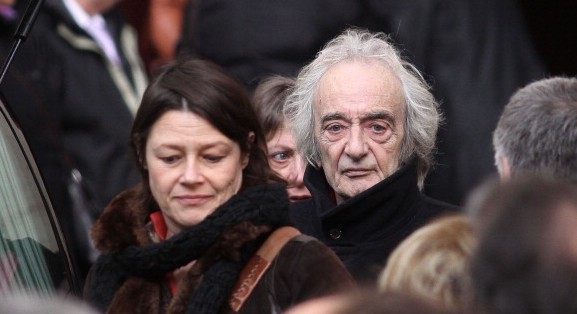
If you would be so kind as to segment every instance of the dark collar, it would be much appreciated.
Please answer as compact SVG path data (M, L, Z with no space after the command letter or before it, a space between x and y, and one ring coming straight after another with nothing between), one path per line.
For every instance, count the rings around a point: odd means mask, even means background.
M393 174L379 183L354 197L336 206L332 197L333 192L327 182L322 169L307 168L305 176L305 183L313 195L317 219L319 219L323 234L327 235L334 231L341 232L340 242L348 240L356 241L361 240L365 241L375 237L381 238L396 232L408 223L416 210L415 202L419 202L420 194L417 184L416 158L412 159Z

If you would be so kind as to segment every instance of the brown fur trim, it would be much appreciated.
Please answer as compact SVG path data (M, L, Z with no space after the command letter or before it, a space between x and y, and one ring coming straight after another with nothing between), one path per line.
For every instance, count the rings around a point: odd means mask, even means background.
M159 283L150 282L140 278L133 277L128 279L118 291L115 296L107 312L108 313L132 313L136 314L153 313L160 313L159 306L162 306L163 302L161 302L161 287Z
M150 243L145 226L149 213L140 203L142 191L140 187L136 187L123 192L113 199L99 218L91 231L91 235L97 249L104 253L111 253L119 250L131 245L142 245Z

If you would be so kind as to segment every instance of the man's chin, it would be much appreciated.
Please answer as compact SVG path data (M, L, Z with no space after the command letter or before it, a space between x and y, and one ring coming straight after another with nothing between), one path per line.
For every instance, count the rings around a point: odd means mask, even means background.
M335 194L337 195L337 200L339 199L342 201L352 198L363 192L376 184L367 183L361 185L357 184L341 189L335 190Z

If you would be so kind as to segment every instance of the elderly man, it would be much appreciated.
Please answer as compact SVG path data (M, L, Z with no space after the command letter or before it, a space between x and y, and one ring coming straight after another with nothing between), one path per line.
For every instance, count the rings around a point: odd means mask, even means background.
M300 71L296 85L285 106L285 113L294 130L298 148L310 164L305 172L305 182L313 197L310 201L296 202L291 211L296 226L306 233L316 237L333 249L358 281L373 281L385 263L389 254L401 240L433 217L457 207L428 198L421 193L425 177L432 163L431 157L440 118L438 106L421 75L412 65L401 59L398 52L381 32L375 34L358 30L348 30L328 43L312 62Z
M577 184L577 78L554 77L540 80L527 85L514 94L504 109L493 135L493 144L495 152L495 160L499 174L504 178L516 177L524 173L547 175L572 182Z

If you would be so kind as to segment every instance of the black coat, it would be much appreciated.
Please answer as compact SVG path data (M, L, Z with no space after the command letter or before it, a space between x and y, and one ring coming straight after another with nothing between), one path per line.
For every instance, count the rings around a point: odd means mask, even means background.
M22 71L22 78L46 95L37 109L19 100L27 95L11 93L5 95L12 104L28 138L33 138L46 142L54 142L58 150L69 156L74 167L79 169L85 181L92 189L101 212L112 198L123 190L136 184L139 178L129 150L129 136L134 114L146 85L146 78L138 56L135 35L117 12L113 11L103 14L113 38L116 42L124 67L113 70L105 55L92 38L77 25L64 6L62 0L47 0L44 5L29 36L16 57L14 71L18 68ZM35 120L39 114L31 116L27 113L35 110L43 113L43 120ZM33 130L34 125L43 122L47 130ZM42 156L46 151L34 151L36 156ZM48 169L40 167L43 174Z
M360 282L376 281L379 272L383 269L390 252L408 235L431 219L448 211L457 211L458 207L432 199L420 193L417 186L417 174L414 160L386 179L365 191L335 206L332 188L329 187L322 169L315 169L309 166L305 173L305 184L313 195L312 199L291 204L291 212L293 223L303 232L319 239L336 252L352 275Z
M129 141L130 130L135 112L146 84L145 73L138 56L135 33L114 10L103 14L112 37L116 42L123 67L114 67L93 38L76 24L61 0L46 0L28 37L22 44L7 75L7 80L2 86L2 92L10 104L29 143L67 237L73 245L73 253L83 252L85 248L77 234L87 234L89 226L83 227L74 222L74 212L66 189L72 167L79 170L86 186L90 190L95 208L90 213L95 219L115 195L137 183L139 176L130 154ZM86 272L85 261L80 263ZM79 257L81 261L86 260L90 257Z

